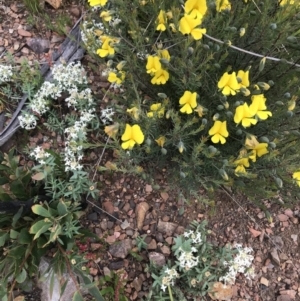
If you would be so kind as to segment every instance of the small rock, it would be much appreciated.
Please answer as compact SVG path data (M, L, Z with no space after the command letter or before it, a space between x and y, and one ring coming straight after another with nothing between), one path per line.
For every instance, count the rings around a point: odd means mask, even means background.
M171 251L169 247L164 245L164 246L161 247L161 252L165 255L170 255L171 253Z
M290 218L286 215L284 214L280 214L277 216L280 222L284 222L288 220Z
M103 269L103 273L105 276L109 276L111 273L110 269L108 267L104 267Z
M107 222L107 227L108 229L112 229L114 226L114 222L110 221Z
M109 268L112 270L118 270L124 267L124 263L125 264L123 260L122 261L118 261L112 262L109 263Z
M144 281L140 278L137 277L133 280L132 285L135 289L137 292L141 291L142 286L143 282Z
M163 254L156 252L150 252L149 255L149 261L151 261L156 265L160 267L164 266L166 263L165 256Z
M294 215L292 210L290 209L286 209L284 212L284 214L288 216L289 218L293 218Z
M107 229L107 220L102 220L100 223L100 228L104 231L108 230Z
M70 10L70 12L73 16L78 17L80 17L81 13L81 10L77 7L72 7Z
M277 297L276 301L291 301L292 299L287 295L281 295Z
M18 34L21 36L26 37L30 37L33 35L31 33L21 28L18 29Z
M149 209L149 206L147 202L141 202L136 206L136 210L137 222L137 227L140 231L142 229L146 214L146 213Z
M160 232L156 233L156 237L155 235L156 241L160 242L164 242L164 239L162 233L161 234Z
M284 246L284 243L281 237L279 236L274 236L273 239L273 241L277 247L277 248L281 248L280 249Z
M87 216L88 220L93 221L97 221L98 220L98 216L96 212L94 212L92 213Z
M92 251L94 251L100 249L102 246L102 244L98 243L91 243L90 246Z
M173 241L173 237L168 237L164 240L170 245L172 245Z
M151 185L147 184L146 183L145 191L149 193L152 192L153 189Z
M89 271L90 275L95 276L98 274L98 269L91 267L90 266Z
M112 236L108 236L106 239L106 242L110 244L114 243L116 241L116 237L114 235L110 235Z
M48 52L50 48L50 44L49 40L37 38L31 38L33 39L29 39L27 42L28 47L34 51L35 53L39 54Z
M126 234L129 236L133 236L134 232L133 230L129 229L127 231L126 229Z
M272 260L278 265L280 265L280 261L276 247L275 249L274 247L270 253Z
M254 238L255 238L261 235L262 232L260 231L258 231L254 229L249 227L249 230Z
M129 203L126 203L122 209L123 211L127 213L131 208Z
M157 248L157 244L155 240L153 238L148 245L147 248L149 250L155 250Z
M129 252L132 248L132 240L130 239L126 239L114 244L109 247L109 253L114 257L119 258L123 258L123 259L127 256Z
M114 207L112 203L113 202L107 201L105 202L103 202L102 206L105 211L106 211L110 214L112 214L114 211Z
M185 228L182 226L178 226L176 229L175 233L179 235L181 235L185 232Z
M297 243L297 241L298 235L296 234L292 234L291 237L293 239L294 243L298 244Z
M51 43L56 43L60 42L64 40L64 37L59 36L57 35L53 35L51 41Z
M130 224L125 218L124 222L120 223L122 224L120 225L123 230L127 229L130 225Z
M269 285L269 280L265 279L267 278L261 277L260 282L262 284L268 287Z
M168 236L172 236L174 232L178 226L177 224L170 222L166 222L159 220L157 227L157 230L160 232L169 234L168 235Z
M161 192L160 194L163 200L166 201L168 200L169 196L167 192Z

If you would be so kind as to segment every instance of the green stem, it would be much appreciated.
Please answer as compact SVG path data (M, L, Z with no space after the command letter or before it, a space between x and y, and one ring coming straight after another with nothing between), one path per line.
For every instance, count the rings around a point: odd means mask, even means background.
M171 301L174 301L171 289L170 285L168 285L168 290L170 298Z

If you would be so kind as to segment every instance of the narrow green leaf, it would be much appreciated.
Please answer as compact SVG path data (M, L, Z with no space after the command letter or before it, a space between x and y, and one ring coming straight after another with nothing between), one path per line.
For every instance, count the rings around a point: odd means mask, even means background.
M20 233L12 229L10 231L10 238L13 239L17 239L17 238L19 234Z
M23 283L25 280L27 276L27 273L25 269L23 268L20 274L16 277L16 281L19 283Z
M43 207L44 206L39 205L35 205L33 207L32 205L32 210L35 214L45 217L49 217L47 218L51 217L51 215L48 210Z
M45 224L42 228L41 227L38 231L35 235L33 239L34 240L35 240L40 237L40 235L44 233L49 229L52 224L50 223Z
M17 222L20 218L22 214L23 210L23 206L21 206L17 213L13 216L12 227L15 227Z
M73 296L72 301L84 301L83 297L81 295L77 290Z
M9 238L8 233L4 232L3 232L1 233L0 234L0 247L4 246L5 243L8 238Z

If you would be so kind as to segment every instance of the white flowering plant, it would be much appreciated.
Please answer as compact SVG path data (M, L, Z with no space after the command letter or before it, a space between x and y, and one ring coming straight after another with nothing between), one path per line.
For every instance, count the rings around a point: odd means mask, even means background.
M162 296L169 296L171 300L175 294L176 296L175 300L180 300L180 296L204 296L208 293L210 293L212 288L215 283L221 282L226 286L230 286L234 284L238 274L243 274L248 278L254 275L252 265L253 257L251 254L253 250L248 247L243 248L239 243L231 246L217 247L210 243L207 235L212 232L206 229L207 221L200 222L192 222L189 230L186 230L183 235L177 236L174 240L174 244L172 248L173 259L168 266L165 266L158 272L151 273L154 280L152 288L152 294Z

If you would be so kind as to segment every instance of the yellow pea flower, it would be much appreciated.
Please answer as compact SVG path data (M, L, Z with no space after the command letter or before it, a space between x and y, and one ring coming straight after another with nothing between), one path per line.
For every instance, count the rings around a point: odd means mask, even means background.
M200 17L202 18L205 14L207 10L207 7L206 0L187 0L185 3L184 9L185 13L191 15L191 17L196 18Z
M194 111L192 110L197 107L197 102L196 97L197 99L197 93L195 92L193 93L189 91L185 91L183 95L180 99L179 102L182 107L180 110L180 112L188 114L190 114Z
M103 11L100 13L100 17L105 21L108 22L112 19L111 12L109 11Z
M114 123L114 124L107 126L105 126L104 130L106 134L110 137L113 137L114 138L118 132L119 128L119 123Z
M102 40L102 44L101 48L97 50L97 54L101 57L105 57L110 55L114 55L115 51L115 50L112 46L113 43L116 42L117 42L117 40L109 37L107 36L102 36L100 39Z
M147 61L146 70L147 68L147 73L151 73L149 74L155 73L162 69L159 56L148 56Z
M216 0L216 9L219 13L220 12L224 10L231 10L231 5L229 1L230 0Z
M300 171L296 172L294 172L293 175L293 179L295 179L298 186L300 187Z
M108 81L111 83L121 84L124 81L125 77L125 72L123 71L119 71L118 73L112 72L110 72L108 77Z
M157 118L162 118L164 115L165 109L163 108L161 103L155 103L150 106L150 112L147 113L147 116L150 118L152 118L155 114L159 117Z
M106 5L107 1L108 0L88 0L91 7L92 6L96 6L100 5L102 6Z
M241 82L239 84L241 89L242 88L246 88L250 86L249 77L249 70L246 71L246 72L242 70L239 70L237 76L240 80L241 78Z
M254 135L248 134L245 141L245 145L248 150L252 150L249 156L250 159L254 162L256 162L256 157L260 157L269 152L267 149L268 145L267 143L259 143Z
M164 70L165 69L161 69L159 70L155 73L153 79L152 77L151 83L154 85L155 84L159 85L164 84L168 81L169 77L169 75L168 71Z
M295 1L293 0L281 0L277 1L280 3L280 6L283 6L287 4L291 4L291 5L295 4Z
M236 110L234 118L234 122L237 124L242 123L242 125L244 128L249 127L252 125L254 125L258 122L257 121L255 118L251 118L255 116L255 111L251 111L247 103L244 103L244 104L237 107Z
M221 142L221 144L223 144L227 141L226 140L225 138L229 136L229 134L227 130L227 123L226 121L222 122L218 120L216 120L213 126L209 131L209 135L213 137L210 138L213 143L217 143Z
M166 139L164 136L160 136L159 138L155 140L160 147L163 147L165 143Z
M158 50L157 54L158 53L159 58L164 59L168 61L170 61L170 57L171 58L169 53L167 49L161 49L163 50Z
M205 113L206 110L203 106L199 105L198 105L196 109L193 110L198 113L199 117L204 117L202 116L206 114Z
M240 86L237 80L236 76L236 72L231 73L233 74L228 74L228 72L225 72L222 76L218 83L218 88L221 89L222 89L222 94L227 96L231 94L232 95L236 95L236 90L237 92L240 88Z
M250 166L249 162L249 158L245 157L244 158L240 158L234 161L234 164L237 165L241 165L245 167L249 167Z
M195 28L200 25L202 21L202 18L199 17L195 18L194 18L190 15L186 14L180 19L179 26L179 31L183 34L191 34L194 39L197 40L201 39L204 33L205 34L206 33L206 29L204 28Z
M244 165L237 165L236 169L235 167L235 172L236 176L239 176L239 174L245 174L247 173L245 168Z
M128 149L131 150L134 146L137 142L137 144L142 144L144 140L144 135L139 125L135 124L136 125L131 126L128 124L126 124L125 132L124 133L121 138L122 141L124 141L121 146L124 150Z
M156 30L159 31L165 31L166 29L166 15L165 11L162 10L161 9L157 18L157 22L158 24Z
M261 120L265 120L270 116L272 116L272 113L269 111L265 111L267 108L265 104L266 100L266 99L263 94L258 94L260 95L254 95L251 97L252 103L250 106L250 110L255 112L256 116L260 118Z
M127 109L127 110L126 112L130 114L132 117L133 118L136 120L140 119L139 118L139 112L140 112L138 108L136 107L132 107L131 109Z

